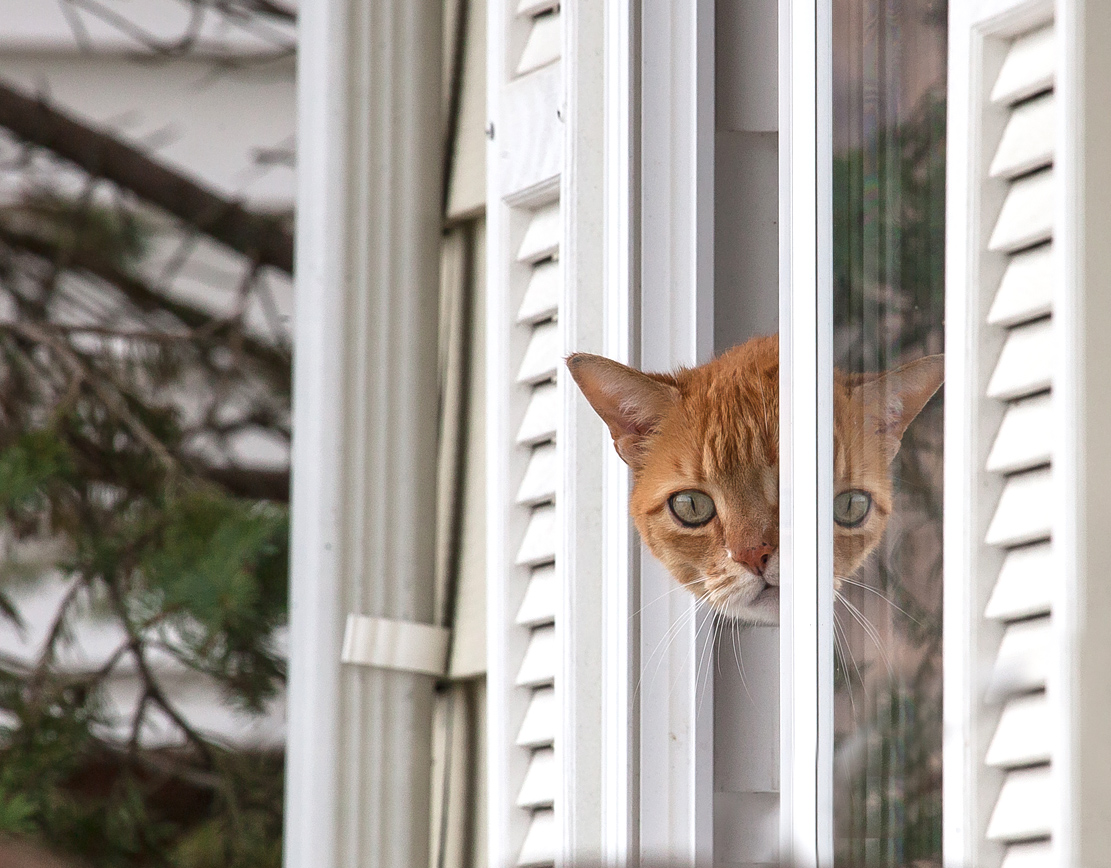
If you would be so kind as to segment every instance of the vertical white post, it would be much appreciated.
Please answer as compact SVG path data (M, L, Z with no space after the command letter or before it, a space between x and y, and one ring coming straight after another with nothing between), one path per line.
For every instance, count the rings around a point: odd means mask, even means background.
M317 0L300 11L296 343L292 514L293 530L285 860L287 868L360 868L367 865L418 866L427 865L433 679L428 675L340 665L344 618L349 612L426 623L432 619L437 401L436 352L441 168L441 6L394 0Z
M1063 407L1058 420L1061 473L1054 469L1062 518L1054 527L1054 543L1062 574L1053 603L1053 621L1059 656L1055 674L1048 687L1058 723L1052 762L1058 790L1054 799L1056 864L1070 868L1100 868L1111 865L1111 746L1106 734L1111 712L1111 680L1108 676L1111 642L1107 621L1111 608L1111 585L1106 576L1111 556L1111 464L1107 446L1111 417L1107 373L1111 368L1111 300L1107 292L1111 263L1111 165L1107 144L1111 139L1111 55L1106 48L1111 37L1111 6L1101 0L1063 0L1057 3L1059 169L1063 174L1057 217L1062 275L1057 373L1053 391L1060 391Z
M781 843L784 862L803 868L832 866L832 403L831 120L832 32L830 0L782 0L780 7L780 163L781 167L780 396L781 428L780 489L782 581L781 594Z
M641 5L641 79L640 182L641 247L640 362L646 370L667 370L708 360L713 349L714 7L712 0L672 0ZM639 689L640 735L640 852L647 858L664 859L676 866L709 865L712 858L713 813L712 724L713 720L712 667L707 664L714 640L708 617L688 618L689 597L667 593L675 580L646 552L641 556L640 618L641 684ZM674 624L671 641L661 641Z

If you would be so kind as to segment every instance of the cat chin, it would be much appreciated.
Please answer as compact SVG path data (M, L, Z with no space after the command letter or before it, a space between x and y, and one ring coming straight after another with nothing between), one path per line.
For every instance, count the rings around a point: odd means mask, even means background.
M773 626L779 624L779 587L774 585L766 585L755 597L743 602L736 597L740 595L733 595L719 606L715 605L719 612L734 621L755 626Z

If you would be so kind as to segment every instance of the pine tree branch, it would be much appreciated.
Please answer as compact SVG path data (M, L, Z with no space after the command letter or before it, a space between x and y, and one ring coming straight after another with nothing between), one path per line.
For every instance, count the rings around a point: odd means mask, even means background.
M205 234L263 265L272 265L292 275L294 250L292 234L279 218L254 214L239 203L225 198L200 183L108 133L77 120L40 99L29 97L0 80L0 124L24 141L47 149L62 158L75 164L94 177L104 178L186 222Z

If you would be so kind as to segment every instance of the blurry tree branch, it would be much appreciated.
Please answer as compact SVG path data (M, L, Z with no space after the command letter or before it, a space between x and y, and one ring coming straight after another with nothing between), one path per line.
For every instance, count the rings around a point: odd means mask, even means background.
M0 124L25 142L44 148L79 167L93 177L106 179L193 226L199 231L262 265L271 265L291 274L293 270L293 235L281 218L255 214L239 203L228 199L109 133L77 120L40 99L27 96L0 80Z

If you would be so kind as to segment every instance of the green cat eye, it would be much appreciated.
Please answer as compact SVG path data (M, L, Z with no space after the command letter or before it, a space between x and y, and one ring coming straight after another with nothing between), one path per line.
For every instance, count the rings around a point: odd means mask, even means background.
M674 516L684 525L690 527L697 527L705 524L715 516L716 512L715 504L710 496L698 490L685 490L672 495L667 502Z
M872 501L869 493L859 490L850 490L837 495L834 501L833 516L838 525L845 527L856 527L861 525L870 511Z

